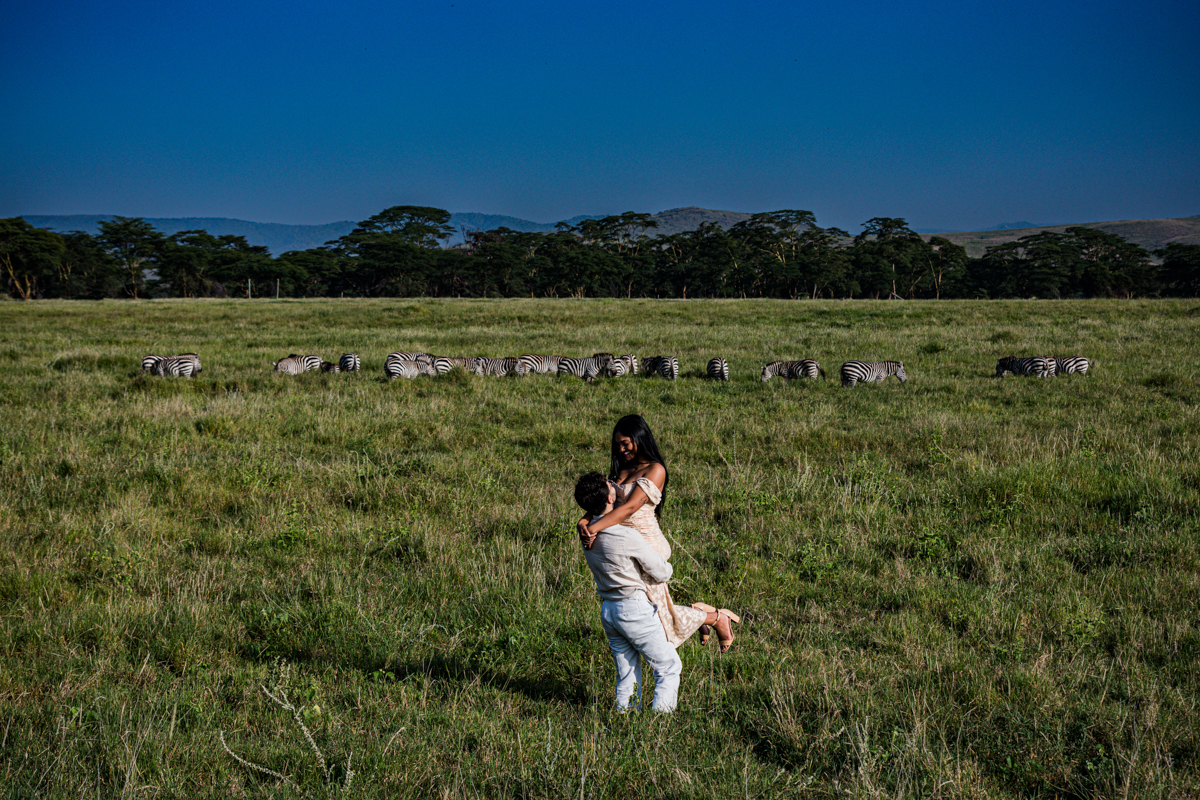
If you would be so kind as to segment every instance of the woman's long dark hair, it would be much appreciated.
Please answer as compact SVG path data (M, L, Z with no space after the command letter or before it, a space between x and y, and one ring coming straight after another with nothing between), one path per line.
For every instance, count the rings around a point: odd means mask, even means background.
M623 465L621 461L617 441L618 434L630 438L636 447L635 458L639 461L649 461L661 464L666 474L661 494L661 499L655 510L656 517L660 518L667 499L667 488L669 484L669 473L649 426L640 415L632 414L622 418L616 423L612 435L609 480L615 480Z

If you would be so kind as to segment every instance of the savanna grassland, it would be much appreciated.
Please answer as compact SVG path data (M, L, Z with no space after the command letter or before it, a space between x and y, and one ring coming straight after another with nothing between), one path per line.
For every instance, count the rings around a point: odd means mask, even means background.
M5 797L976 797L1195 797L1200 794L1200 383L1200 308L1195 301L849 302L740 301L250 301L0 302L0 793ZM663 524L674 546L676 600L717 602L745 615L731 654L685 643L680 709L668 717L610 711L613 676L592 582L573 532L575 476L607 465L611 425L633 411L650 422L672 471ZM678 355L681 379L480 378L461 374L383 383L383 356L399 348L453 355L637 353ZM1009 354L1089 355L1091 374L1047 380L992 377L997 357ZM293 351L335 358L348 350L363 356L364 374L275 376L269 363ZM904 360L910 380L841 389L836 370L845 358ZM204 372L194 380L139 377L141 355L199 352ZM759 382L766 360L816 357L830 380ZM699 377L714 354L729 358L733 381L716 385Z

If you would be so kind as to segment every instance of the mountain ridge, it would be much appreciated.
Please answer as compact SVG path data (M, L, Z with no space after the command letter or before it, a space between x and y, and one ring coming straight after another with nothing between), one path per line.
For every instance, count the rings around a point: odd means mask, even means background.
M1177 218L1145 219L1038 226L1026 228L994 228L980 231L964 232L948 232L936 234L922 234L922 238L929 239L931 235L937 235L966 248L969 257L981 257L988 248L1042 232L1061 233L1072 227L1092 228L1117 235L1152 252L1171 243L1200 245L1200 216Z
M202 229L215 236L230 235L244 236L251 245L267 246L275 257L289 251L315 248L349 233L359 224L353 221L343 221L314 225L294 225L278 223L262 223L232 218L209 217L156 218L144 217L145 221L161 233L169 235L182 231ZM563 222L573 226L587 219L601 219L604 215L578 215L560 222L542 223L509 216L468 212L451 213L450 224L455 230L447 244L451 245L463 242L465 230L493 230L499 227L525 232L550 232ZM659 223L659 227L651 229L652 235L668 235L698 228L701 222L714 221L727 228L752 215L748 213L703 209L696 206L662 211L651 216ZM118 215L101 214L97 215L22 215L33 226L59 232L82 231L93 235L98 233L100 222L113 220Z

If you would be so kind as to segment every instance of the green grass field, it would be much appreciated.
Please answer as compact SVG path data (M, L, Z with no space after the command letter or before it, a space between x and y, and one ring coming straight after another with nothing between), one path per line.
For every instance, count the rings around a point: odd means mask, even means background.
M1102 797L1179 798L1200 796L1200 308L1195 301L932 302L327 300L321 301L0 302L0 795L10 798L141 797ZM599 602L573 532L572 484L582 471L606 468L612 423L634 411L649 420L672 472L663 525L675 547L674 596L723 604L745 615L732 654L685 643L680 708L673 716L611 712L613 670L598 618ZM446 377L384 383L382 358L398 348L457 355L636 353L678 355L681 380ZM1052 380L992 377L998 356L1086 354L1092 374ZM269 363L292 352L335 357L350 350L363 357L363 374L275 376ZM836 370L847 358L904 360L910 380L841 389ZM204 372L195 380L139 377L142 354L200 353ZM759 382L765 361L816 357L830 380ZM714 354L730 359L732 382L714 385L699 377Z

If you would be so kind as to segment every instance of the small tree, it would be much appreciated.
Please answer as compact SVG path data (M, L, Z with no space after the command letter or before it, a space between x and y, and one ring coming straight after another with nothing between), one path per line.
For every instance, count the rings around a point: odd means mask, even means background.
M100 222L100 232L95 238L100 244L122 267L127 279L126 291L136 300L145 284L144 265L161 252L166 238L143 219L117 216L113 220Z

